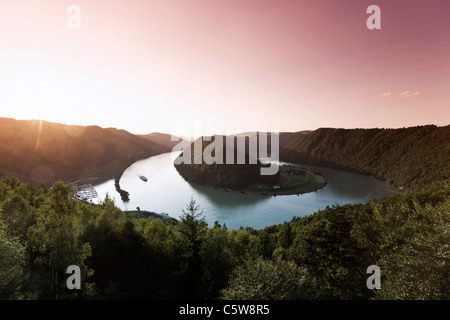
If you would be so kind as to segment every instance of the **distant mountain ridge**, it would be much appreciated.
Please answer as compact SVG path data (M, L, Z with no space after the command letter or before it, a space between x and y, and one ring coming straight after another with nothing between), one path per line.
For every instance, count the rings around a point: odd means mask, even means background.
M170 152L179 141L171 141L171 134L153 133L145 135L136 135L124 130L94 126L75 126L36 120L18 120L7 118L0 118L0 173L16 176L22 180L45 186L50 185L58 179L72 182L95 178L97 182L107 180L121 174L129 165L141 159L166 152ZM450 125L441 127L429 125L397 129L351 129L321 128L314 131L280 132L280 161L306 164L336 168L374 176L400 189L418 190L450 179Z
M175 145L179 143L179 141L171 141L171 139L172 135L163 133L155 132L152 133L143 135L137 135L137 136L149 141L165 146L170 146L171 150Z
M126 131L113 128L101 128L97 126L81 126L67 125L37 120L18 120L6 118L0 118L0 172L9 175L14 175L25 181L29 181L41 185L49 185L57 180L72 181L95 178L99 181L109 179L119 174L135 161L154 155L171 151L176 142L170 142L170 135L156 133L143 136L134 135Z
M416 190L429 187L433 185L450 179L450 125L441 127L432 125L395 129L350 129L320 128L308 134L295 137L280 150L280 160L291 162L342 169L374 176L400 189Z

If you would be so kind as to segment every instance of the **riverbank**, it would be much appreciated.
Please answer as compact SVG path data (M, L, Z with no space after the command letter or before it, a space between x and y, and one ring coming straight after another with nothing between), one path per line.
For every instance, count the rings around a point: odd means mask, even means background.
M90 184L97 185L118 177L120 178L125 170L134 163L141 160L145 159L149 157L159 155L157 154L147 153L145 154L130 155L126 159L116 160L114 164L100 170L93 174L86 177L81 177L75 181L70 182L74 184L80 186L88 183Z
M394 190L388 185L374 178L345 171L319 167L298 165L290 163L280 163L284 165L289 165L314 174L323 176L326 181L326 186L313 192L296 195L293 189L288 191L291 195L273 196L273 192L266 195L259 195L242 194L240 190L219 191L211 187L204 187L205 184L191 183L181 176L173 164L173 155L168 153L137 162L127 169L121 180L121 186L130 193L130 202L126 203L122 202L114 187L114 179L104 184L94 186L101 200L108 194L116 200L116 205L123 210L135 210L139 206L143 210L167 213L177 219L192 197L196 200L202 211L204 211L207 223L212 226L216 220L230 228L251 227L257 229L291 220L294 216L304 216L333 205L342 205L352 203L365 203L372 199L380 198L394 194ZM138 174L143 174L148 178L148 182L144 182L139 178Z
M228 188L206 185L202 185L189 181L191 183L221 191L253 195L277 196L288 195L296 195L308 193L316 191L326 186L327 182L325 178L318 173L302 170L296 167L288 165L283 165L279 167L280 175L280 180L278 184L271 185L257 184L243 188Z

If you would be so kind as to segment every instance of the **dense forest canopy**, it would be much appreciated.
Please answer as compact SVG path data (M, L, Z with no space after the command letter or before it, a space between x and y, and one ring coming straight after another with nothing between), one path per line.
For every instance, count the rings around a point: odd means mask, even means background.
M184 152L190 152L190 161L183 162L175 165L175 167L182 177L188 181L203 185L225 188L235 189L239 190L246 187L257 184L279 184L280 176L279 171L274 175L261 176L261 168L264 166L258 158L250 153L250 142L248 138L244 140L245 150L240 150L238 147L237 137L233 137L234 141L232 146L228 145L225 136L217 136L214 138L209 138L208 140L198 139L199 143L198 148L195 141L190 145L189 150L185 150L179 157L180 161L189 160L182 156ZM206 163L204 156L205 154L214 158L215 162L211 164ZM196 163L194 159L196 154L202 156L201 163ZM244 160L242 164L238 164L238 159L241 155ZM233 160L233 164L230 164L227 160L230 154ZM259 147L256 143L255 151ZM209 140L213 140L212 144Z
M258 230L251 228L229 229L219 221L208 227L203 217L208 214L196 205L195 199L187 204L179 221L155 219L120 210L108 196L98 205L75 199L73 185L59 182L45 189L12 177L0 177L0 299L382 299L450 299L450 190L448 160L448 127L427 126L396 131L323 129L292 139L287 147L296 150L290 156L315 162L322 158L324 165L341 166L354 170L369 168L369 155L373 154L372 165L379 170L386 164L383 174L395 184L407 187L405 191L393 196L360 204L327 207L305 217L294 217L292 221ZM375 264L381 268L381 290L368 290L366 268ZM81 270L81 290L68 290L66 268L76 264ZM324 145L332 146L335 156L325 150ZM358 143L355 135L361 137L367 135L365 142ZM406 132L410 132L416 141L410 141ZM396 168L406 175L403 179ZM414 142L426 150L417 149ZM395 143L402 152L396 152Z
M416 190L429 187L434 184L448 180L450 176L450 126L439 127L432 125L397 129L344 129L322 128L305 135L298 136L285 145L281 150L281 159L285 161L331 167L372 175L400 189Z
M251 228L229 229L217 222L209 227L202 218L203 214L194 201L189 203L180 221L167 223L160 219L140 218L122 211L107 197L99 206L76 200L73 196L73 186L58 182L47 190L23 183L14 178L2 178L0 182L0 257L0 299L176 299L446 299L450 298L450 184L423 191L402 194L364 204L330 207L306 217L295 218L290 222L257 230ZM382 290L368 290L366 286L366 270L369 265L378 265L382 271ZM66 286L66 268L70 265L80 266L82 273L82 289L70 291Z

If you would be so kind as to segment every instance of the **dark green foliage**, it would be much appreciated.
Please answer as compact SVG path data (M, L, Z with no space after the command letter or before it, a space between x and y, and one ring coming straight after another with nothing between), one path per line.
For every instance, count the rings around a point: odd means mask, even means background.
M81 223L81 215L78 209L79 205L73 196L74 192L73 186L57 182L49 190L43 202L36 212L36 223L28 228L27 236L27 246L30 252L30 266L38 273L42 275L41 279L47 284L42 287L39 295L45 298L56 298L69 297L76 293L68 292L65 281L67 267L71 265L78 265L82 270L84 287L82 291L75 294L91 294L91 285L86 281L92 272L85 263L85 259L91 255L91 249L90 244L82 241L80 237L83 231L84 227Z
M245 228L229 230L217 222L208 228L198 207L192 199L178 223L146 217L126 216L108 196L99 206L80 201L73 196L73 186L58 182L48 190L37 189L16 179L2 178L0 184L0 299L208 299L450 299L450 184L444 184L425 190L397 195L363 204L331 207L309 216L260 230ZM65 286L67 267L73 264L80 266L82 273L82 291L70 291ZM381 290L372 291L366 288L366 268L372 264L381 267Z
M210 299L218 296L220 290L226 286L231 272L234 266L233 257L230 246L227 228L219 225L215 224L213 228L208 229L203 242L200 254L202 260L203 274L202 283L204 287L206 297Z
M365 261L360 261L361 258L359 249L353 240L350 235L354 222L354 216L353 212L358 209L351 206L342 206L317 212L311 222L298 233L294 243L294 250L295 254L293 257L298 264L306 266L316 281L321 290L322 296L328 299L336 298L347 299L362 298L371 293L366 287L364 290L366 277L365 270L360 267L365 264ZM348 288L352 288L352 290L345 290Z
M274 175L261 175L260 170L264 165L259 160L255 160L256 164L250 164L251 158L249 154L248 141L246 141L246 147L244 156L245 160L243 164L238 164L238 154L240 154L237 148L237 143L236 141L233 148L227 146L223 137L223 144L219 146L222 150L222 164L217 163L207 164L203 161L200 165L194 161L195 154L199 152L195 148L195 143L191 144L191 160L189 164L183 163L175 165L175 167L182 177L188 181L203 185L241 190L246 187L257 184L266 184L270 185L279 184L280 180L280 176L279 172ZM233 164L228 164L226 159L227 152L231 152L234 160ZM202 141L201 155L210 144L209 141ZM215 156L215 151L211 153Z
M450 178L450 126L438 127L431 125L398 129L342 129L322 128L305 135L301 135L289 142L281 151L280 159L287 161L337 168L375 176L401 189L417 190L429 187L436 183L443 182Z
M300 265L304 265L317 282L323 297L336 299L362 299L373 298L402 299L450 299L448 286L450 267L450 210L450 185L441 186L425 191L373 201L363 205L343 206L323 210L314 214L306 224L298 226L297 233L290 256ZM382 278L381 285L382 289L375 293L367 289L365 279L367 279L366 268L371 265L378 265L381 269Z
M8 234L8 230L5 224L0 219L0 300L7 299L14 299L23 298L23 292L21 292L23 281L22 279L24 274L23 270L25 261L25 248L18 238L13 237Z
M202 265L202 261L200 253L205 237L207 230L207 225L202 214L204 213L199 211L199 207L196 205L195 200L192 199L183 213L180 219L181 223L176 227L179 234L178 245L181 250L183 267L181 278L182 289L192 298L200 298L202 288L201 283L203 275Z
M279 244L282 248L287 249L293 244L293 241L295 237L295 233L293 232L291 224L287 223L284 223L281 227L278 236L278 240Z
M221 291L224 299L239 300L285 300L314 299L318 298L317 289L311 277L309 277L305 269L300 268L298 265L291 261L285 261L279 258L268 260L258 257L259 258L246 260L243 265L236 268L232 276L228 287Z

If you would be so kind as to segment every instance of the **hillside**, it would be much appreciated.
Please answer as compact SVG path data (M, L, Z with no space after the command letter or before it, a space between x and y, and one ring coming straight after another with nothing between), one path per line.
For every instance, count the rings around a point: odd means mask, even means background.
M168 148L167 152L171 151L173 147L179 143L178 141L172 141L171 139L172 135L155 132L154 133L143 135L137 135L137 136L154 143L157 144L168 147Z
M14 175L25 181L31 181L40 185L48 185L57 180L69 181L73 182L84 179L96 178L100 181L118 175L131 164L140 159L165 152L169 152L173 147L169 144L164 144L164 140L160 134L149 135L145 138L130 133L126 131L113 128L104 129L97 126L72 126L36 120L27 121L4 118L0 118L0 172L9 175Z
M345 129L321 128L310 133L296 137L280 150L280 159L284 161L336 168L372 175L400 189L418 190L450 179L450 126L440 127L429 125L398 129Z
M194 164L194 156L195 148L193 143L191 146L191 160L190 164L175 164L175 168L185 180L201 185L236 190L243 193L260 194L274 194L278 195L289 194L300 194L314 191L324 186L326 182L322 177L313 173L286 166L280 166L278 172L274 175L261 175L261 168L266 165L257 160L254 164L250 164L249 145L249 138L246 139L245 158L245 164L237 164L237 159L239 152L237 148L237 134L233 137L235 141L232 149L226 143L225 137L221 136L223 140L222 149L223 155L222 164L212 163L214 164ZM305 132L298 132L294 133L280 133L280 146L283 146L292 140L301 135L305 134ZM234 156L234 164L228 164L226 158L230 151ZM202 146L202 155L205 151L205 148L210 145L210 141L203 141ZM240 136L253 136L255 133L244 133ZM271 147L269 138L267 150L270 154ZM183 154L181 154L179 159L183 158ZM257 143L259 143L259 137L257 137Z
M235 145L232 151L234 155L234 164L226 164L227 145L222 145L223 155L222 164L204 164L194 164L194 144L191 145L191 164L187 164L183 163L175 165L176 169L185 180L202 185L234 189L240 189L248 187L254 184L276 184L279 180L279 175L265 176L260 176L260 169L263 165L258 159L257 164L250 164L248 151L245 155L245 164L237 164L238 152ZM205 148L211 143L208 141L203 141L202 148L202 155Z

